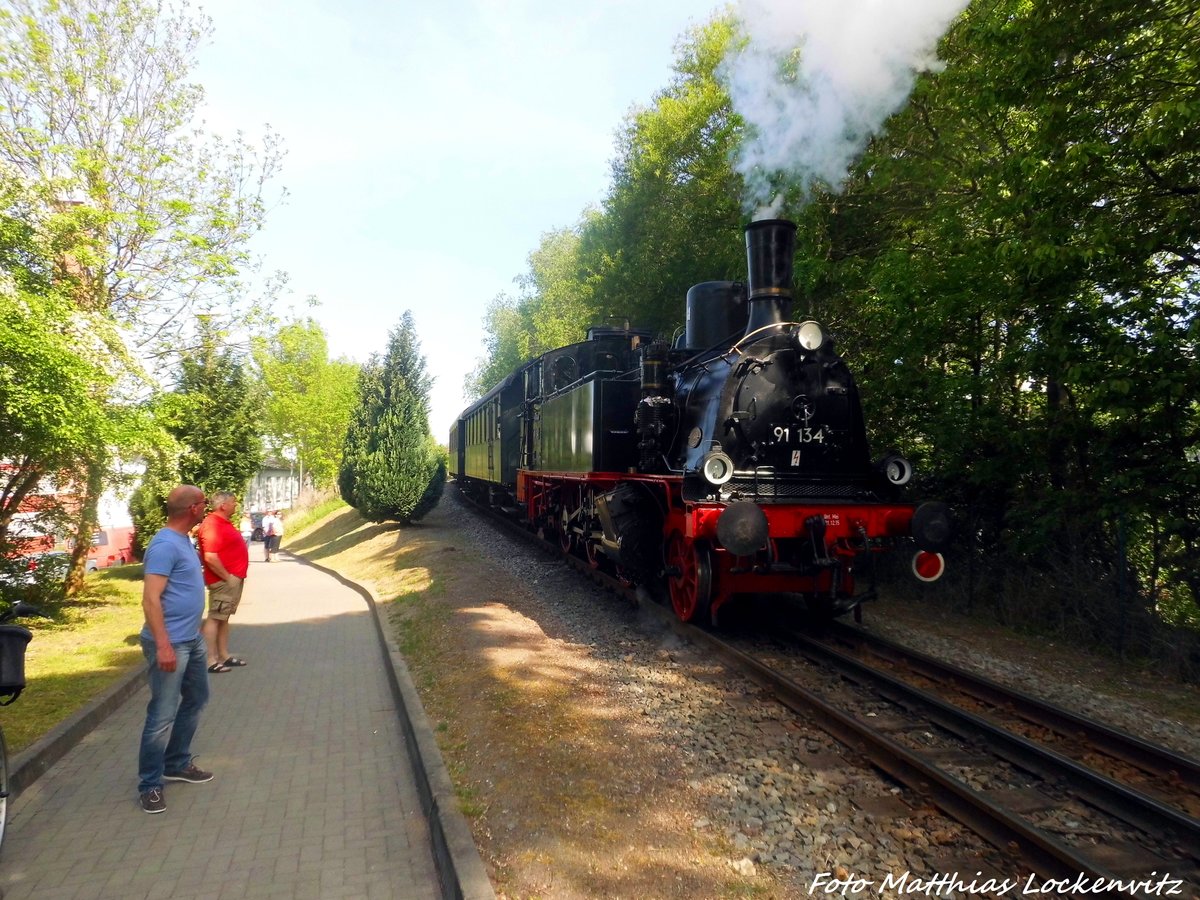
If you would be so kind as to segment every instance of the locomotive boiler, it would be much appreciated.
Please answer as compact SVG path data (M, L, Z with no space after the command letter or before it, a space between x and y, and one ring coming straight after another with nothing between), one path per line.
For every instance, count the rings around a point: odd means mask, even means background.
M459 487L506 510L596 567L607 566L626 581L665 588L675 612L683 621L715 622L726 603L739 594L798 594L820 615L841 615L874 596L874 582L859 588L859 569L873 572L873 555L902 542L914 542L913 574L932 581L945 570L941 552L952 534L948 509L938 501L915 504L902 498L913 467L896 452L872 461L857 386L826 328L814 320L791 321L794 223L767 219L746 228L748 281L702 283L687 292L685 329L673 346L643 329L604 327L590 328L585 341L548 352L524 365L462 413L450 432L451 466Z

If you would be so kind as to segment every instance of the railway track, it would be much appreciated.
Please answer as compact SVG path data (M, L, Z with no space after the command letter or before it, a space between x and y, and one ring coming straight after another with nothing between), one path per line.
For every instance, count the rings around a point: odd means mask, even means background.
M1090 720L1033 696L857 628L834 622L826 634L830 647L845 646L860 658L869 658L908 682L937 691L941 695L958 695L957 704L971 708L1008 728L1120 781L1195 820L1200 814L1200 761L1112 727Z
M851 627L836 625L823 639L793 631L776 637L771 648L758 638L730 638L678 622L667 607L604 571L604 566L572 553L558 540L541 540L505 517L490 515L507 530L539 544L609 590L662 616L679 634L750 677L790 709L815 719L833 736L887 774L981 836L1035 875L1020 883L1026 894L1081 893L1105 897L1192 895L1200 881L1200 823L1192 813L1200 763Z
M853 682L860 690L839 700L857 704L855 716L862 730L889 737L957 782L951 786L941 779L942 788L962 795L964 786L972 791L965 824L990 837L998 826L1010 832L1023 856L1041 868L1061 867L1054 877L1083 873L1096 880L1115 881L1169 871L1195 876L1200 856L1200 822L1176 808L1015 731L830 647L826 641L801 634L791 634L786 656L798 653L820 670ZM930 796L940 807L945 802L939 790ZM995 697L1005 690L1001 685L991 684ZM1114 740L1119 733L1096 725ZM972 787L970 781L983 782L983 788ZM886 760L871 760L886 768Z

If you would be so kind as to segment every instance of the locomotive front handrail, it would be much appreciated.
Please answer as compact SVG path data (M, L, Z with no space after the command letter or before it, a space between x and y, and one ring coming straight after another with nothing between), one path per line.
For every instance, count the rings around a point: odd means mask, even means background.
M798 327L804 323L787 321L789 322L778 322L770 323L742 336L727 352L732 353L741 353L740 347L746 341L763 332L773 329L788 327Z

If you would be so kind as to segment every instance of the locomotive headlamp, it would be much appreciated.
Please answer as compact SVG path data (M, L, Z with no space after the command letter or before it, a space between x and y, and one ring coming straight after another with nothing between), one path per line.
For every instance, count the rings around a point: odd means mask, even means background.
M712 486L719 486L724 484L732 478L734 471L734 465L732 459L722 451L714 450L705 455L701 467L701 474Z
M826 343L826 334L819 323L810 320L802 323L794 333L797 342L801 348L810 351L817 351Z
M903 486L909 482L913 474L912 464L906 459L898 454L893 453L886 456L878 462L877 466L891 484L898 486Z

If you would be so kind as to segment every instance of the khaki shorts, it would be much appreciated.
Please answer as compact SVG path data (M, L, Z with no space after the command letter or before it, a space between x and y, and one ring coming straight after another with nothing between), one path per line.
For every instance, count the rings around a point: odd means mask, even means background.
M237 611L243 591L244 579L237 578L235 584L230 584L224 581L220 581L208 586L209 596L209 602L208 617L215 620L226 620Z

